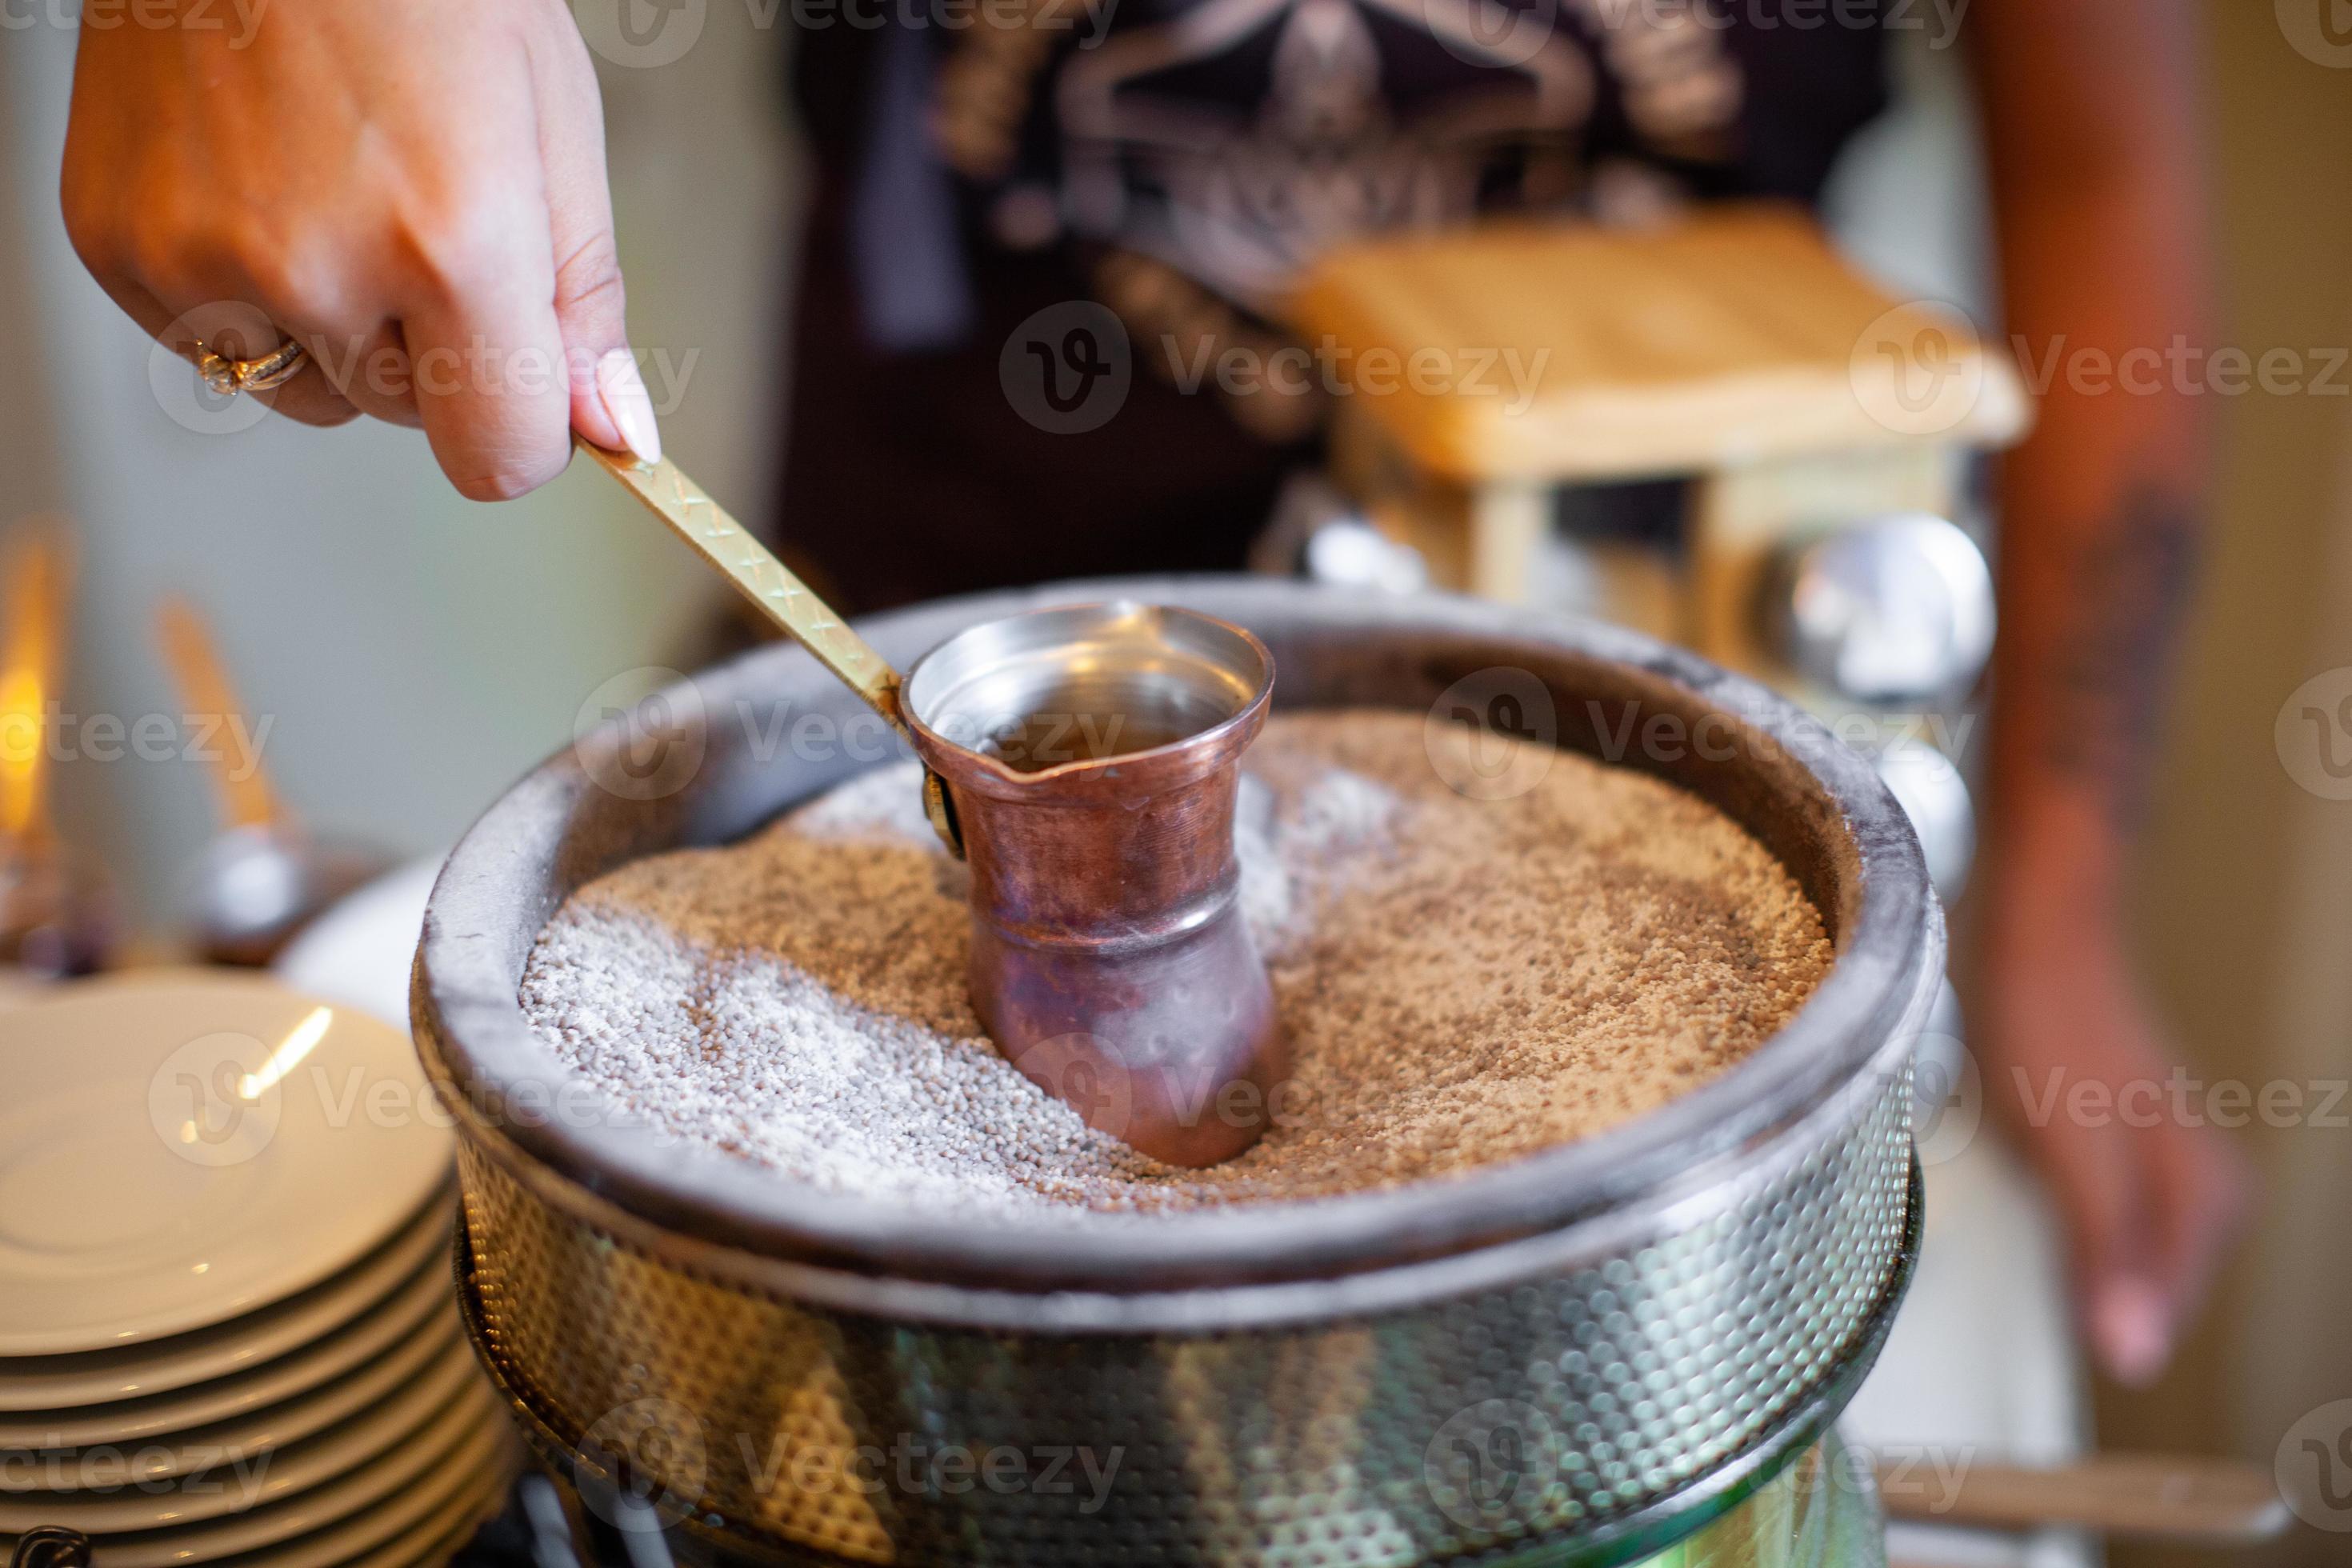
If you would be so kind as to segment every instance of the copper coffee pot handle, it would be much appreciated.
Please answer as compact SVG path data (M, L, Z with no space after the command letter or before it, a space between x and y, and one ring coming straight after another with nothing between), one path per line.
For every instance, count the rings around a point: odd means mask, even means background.
M912 737L900 707L901 674L711 497L667 458L650 463L631 454L611 451L575 434L575 446L608 472L729 581L760 613L803 647L911 743ZM926 815L951 853L963 852L949 798L938 775L926 768L924 786Z

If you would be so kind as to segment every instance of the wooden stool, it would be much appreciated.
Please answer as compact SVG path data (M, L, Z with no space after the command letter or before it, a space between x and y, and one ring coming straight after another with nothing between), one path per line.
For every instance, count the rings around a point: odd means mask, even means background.
M1838 258L1811 219L1790 208L1754 205L1713 209L1656 230L1622 231L1528 222L1384 242L1332 254L1309 271L1291 303L1293 327L1339 372L1332 455L1336 479L1385 533L1419 550L1439 584L1508 601L1523 600L1561 487L1650 479L1686 479L1686 561L1672 626L1649 626L1727 665L1771 679L1782 673L1757 626L1761 578L1776 551L1810 532L1889 512L1956 513L1967 453L2015 441L2031 421L2015 368L1953 311L1895 300Z

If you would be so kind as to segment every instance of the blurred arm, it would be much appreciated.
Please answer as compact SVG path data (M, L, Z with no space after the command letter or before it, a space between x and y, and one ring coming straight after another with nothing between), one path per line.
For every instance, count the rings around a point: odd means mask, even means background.
M1984 881L1985 993L1977 1010L1989 1086L2047 1176L2069 1226L2079 1298L2095 1346L2110 1373L2137 1383L2158 1373L2209 1281L2241 1184L2232 1153L2210 1130L2172 1116L2072 1120L2047 1089L2095 1079L2116 1092L2168 1078L2174 1057L2129 961L2120 924L2128 850L2151 766L2169 664L2202 529L2208 460L2203 400L2190 389L2204 376L2207 221L2201 193L2200 89L2193 8L2179 0L1979 0L1977 51L1994 185L2007 320L2026 378L2042 392L2036 433L2005 461L1990 787L1994 829Z
M1980 68L1994 180L2006 314L2030 380L2052 368L2034 437L2005 461L2000 584L2008 619L1997 676L2003 723L1994 743L1994 795L2006 836L2036 859L2064 864L2074 895L2094 905L2113 905L2125 839L2147 777L2174 631L2193 570L2208 469L2202 400L2177 389L2176 374L2201 376L2207 333L2198 76L2191 11L2175 0L1981 0ZM2080 382L2101 357L2130 374Z

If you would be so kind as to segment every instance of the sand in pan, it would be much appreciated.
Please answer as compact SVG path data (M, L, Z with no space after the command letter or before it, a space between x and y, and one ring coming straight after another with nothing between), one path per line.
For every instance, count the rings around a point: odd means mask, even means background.
M1429 748L1523 743L1463 731L1426 731L1421 715L1367 710L1277 715L1248 755L1240 837L1244 901L1297 1055L1281 1124L1244 1156L1204 1172L1161 1166L1091 1128L1004 1061L966 997L964 875L923 823L912 763L866 773L740 844L635 861L579 890L542 931L520 990L526 1014L598 1100L680 1141L710 1146L826 1190L976 1211L1160 1210L1320 1197L1445 1175L1588 1136L1660 1105L1738 1061L1790 1018L1826 972L1832 956L1818 913L1769 852L1714 807L1658 780L1564 752L1550 757L1535 788L1504 800L1465 799L1441 781Z

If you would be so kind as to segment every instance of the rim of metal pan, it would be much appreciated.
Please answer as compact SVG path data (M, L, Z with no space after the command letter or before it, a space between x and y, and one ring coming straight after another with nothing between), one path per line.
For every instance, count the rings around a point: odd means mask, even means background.
M788 777L751 745L761 713L855 715L856 704L802 652L781 644L745 654L676 687L673 710L746 716L696 731L706 754L682 788L641 800L597 785L594 748L623 742L614 725L593 731L530 773L486 812L454 850L431 895L415 971L412 1014L427 1068L470 1138L490 1153L560 1206L572 1193L713 1251L950 1288L1118 1295L1287 1281L1320 1281L1579 1228L1591 1239L1642 1215L1644 1231L1682 1205L1720 1206L1707 1193L1773 1152L1832 1144L1908 1053L1906 1035L1940 971L1941 920L1908 819L1868 763L1790 701L1689 654L1616 626L1446 595L1377 596L1265 579L1119 579L947 601L860 622L885 657L906 662L967 625L1040 605L1120 596L1187 605L1247 626L1276 648L1276 706L1423 708L1454 681L1489 668L1529 669L1556 694L1561 745L1607 755L1607 736L1663 713L1687 737L1712 724L1718 746L1636 747L1617 759L1694 789L1764 838L1822 908L1837 952L1831 973L1794 1018L1744 1061L1672 1103L1595 1137L1458 1175L1337 1197L1173 1214L971 1216L828 1192L715 1150L683 1144L590 1100L521 1013L518 982L540 928L571 890L629 859L671 848L730 842L867 765L846 756Z

